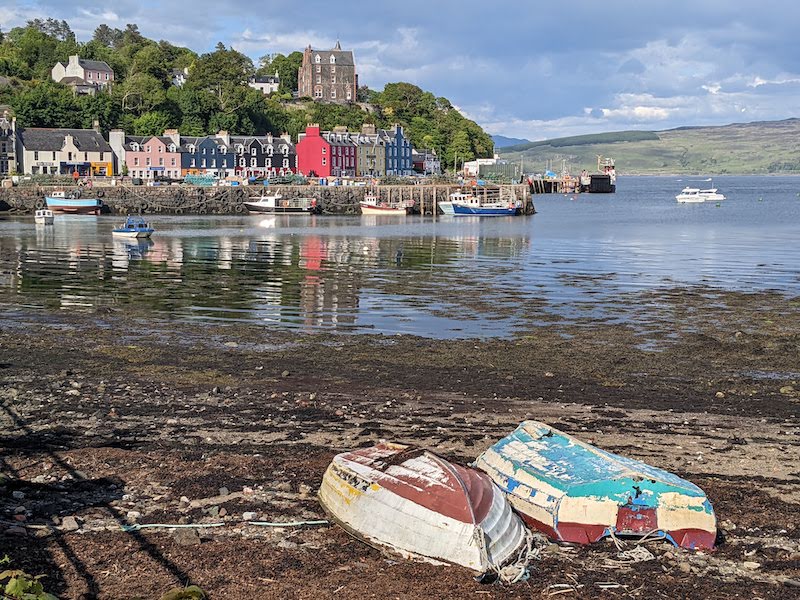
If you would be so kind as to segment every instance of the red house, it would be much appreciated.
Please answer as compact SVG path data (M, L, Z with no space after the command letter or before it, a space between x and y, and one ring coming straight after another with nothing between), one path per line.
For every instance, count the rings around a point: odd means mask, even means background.
M337 128L332 132L321 132L319 124L308 124L305 134L300 134L298 142L296 146L298 171L308 176L328 177L355 176L356 162L356 148L345 128Z

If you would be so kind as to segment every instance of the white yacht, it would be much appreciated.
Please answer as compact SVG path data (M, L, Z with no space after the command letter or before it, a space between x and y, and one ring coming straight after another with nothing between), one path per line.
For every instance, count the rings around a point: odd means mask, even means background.
M676 196L676 200L680 203L700 203L705 202L726 200L725 196L717 191L717 188L702 189L696 188L686 187Z

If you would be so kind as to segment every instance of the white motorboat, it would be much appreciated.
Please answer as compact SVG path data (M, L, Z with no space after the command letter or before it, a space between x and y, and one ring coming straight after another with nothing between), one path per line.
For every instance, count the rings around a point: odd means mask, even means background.
M391 204L387 202L380 200L377 195L369 193L364 196L364 200L360 202L360 207L362 215L406 215L413 205L413 201L404 201L397 203Z
M321 211L321 207L316 198L307 197L297 198L285 198L280 194L265 194L257 198L253 198L243 203L245 207L251 213L313 213L317 214Z
M726 200L725 196L717 191L717 188L702 189L689 187L685 187L680 194L676 195L676 200L680 203L700 203L705 202Z
M52 211L48 209L36 209L34 220L36 225L53 225L54 221L54 215Z

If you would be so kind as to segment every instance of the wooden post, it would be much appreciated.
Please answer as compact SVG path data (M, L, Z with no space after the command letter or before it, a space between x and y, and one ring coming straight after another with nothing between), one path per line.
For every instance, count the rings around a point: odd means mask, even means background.
M433 213L432 213L434 216L438 215L438 199L437 194L438 190L438 186L434 186L433 191Z

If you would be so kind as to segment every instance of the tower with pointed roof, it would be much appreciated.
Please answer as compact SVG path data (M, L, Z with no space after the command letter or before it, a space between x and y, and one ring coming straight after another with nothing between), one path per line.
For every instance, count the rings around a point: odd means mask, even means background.
M303 61L298 73L298 96L303 97L308 97L321 102L348 103L356 102L358 82L353 52L349 50L343 50L338 39L335 46L332 50L316 50L310 45L305 48L303 55Z

